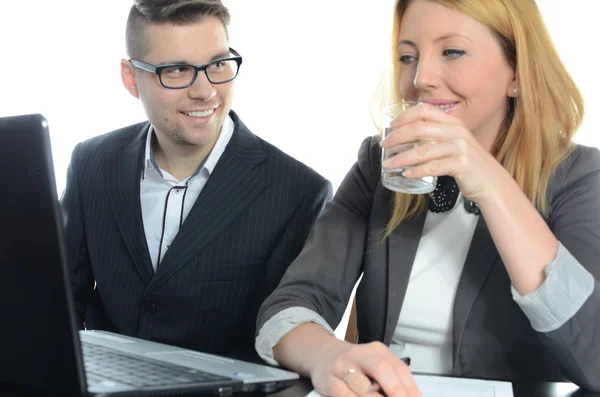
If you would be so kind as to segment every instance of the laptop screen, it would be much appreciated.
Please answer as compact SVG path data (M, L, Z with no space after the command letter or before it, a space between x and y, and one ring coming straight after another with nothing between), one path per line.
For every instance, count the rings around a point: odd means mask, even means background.
M0 312L3 316L0 332L0 383L10 384L43 395L51 395L61 389L65 395L83 394L85 387L78 336L75 328L72 303L68 298L69 290L66 279L66 268L63 262L62 230L47 123L42 115L27 115L0 119L0 182L2 189L0 196Z

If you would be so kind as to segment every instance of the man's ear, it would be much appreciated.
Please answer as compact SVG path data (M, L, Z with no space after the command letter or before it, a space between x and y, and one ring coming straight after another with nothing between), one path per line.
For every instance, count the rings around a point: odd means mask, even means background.
M130 93L134 97L139 99L139 95L134 67L128 60L122 58L121 63L121 74L122 82L124 86Z

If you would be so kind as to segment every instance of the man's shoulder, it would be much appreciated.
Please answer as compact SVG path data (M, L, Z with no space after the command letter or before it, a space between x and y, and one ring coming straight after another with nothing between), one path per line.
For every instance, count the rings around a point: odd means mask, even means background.
M272 175L276 174L276 176L283 184L298 184L299 179L302 181L302 185L306 184L311 187L320 188L326 187L330 185L329 181L315 170L304 163L288 154L273 144L258 136L251 131L243 122L235 112L231 111L230 115L235 123L236 129L245 138L242 138L246 143L254 141L261 147L266 159L266 166L272 169L276 168L277 173L269 173Z
M298 174L302 176L302 178L320 185L329 183L326 179L314 169L280 149L273 144L259 137L256 137L264 149L267 159L272 166L276 166L278 173L287 174Z
M146 121L123 127L91 138L84 141L79 144L81 152L87 152L92 151L97 153L101 153L105 152L111 148L134 143L139 139L143 139L145 134L149 127L149 122Z

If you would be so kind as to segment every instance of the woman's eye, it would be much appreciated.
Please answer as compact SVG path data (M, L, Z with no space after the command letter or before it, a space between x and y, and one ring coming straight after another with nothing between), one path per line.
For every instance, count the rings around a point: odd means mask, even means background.
M417 59L413 56L409 55L401 55L399 59L401 63L407 65L415 61Z
M448 58L453 59L458 58L465 54L465 51L461 50L453 49L447 49L443 51L443 55Z

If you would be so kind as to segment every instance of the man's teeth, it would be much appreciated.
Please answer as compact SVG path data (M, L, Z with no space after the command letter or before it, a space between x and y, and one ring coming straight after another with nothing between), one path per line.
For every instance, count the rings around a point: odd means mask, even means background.
M206 117L214 113L214 109L209 109L211 110L200 111L184 112L184 114L185 114L192 117Z

